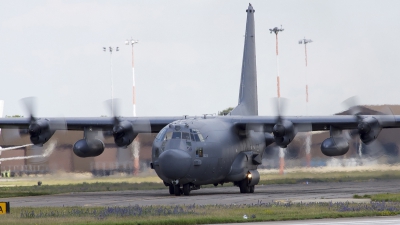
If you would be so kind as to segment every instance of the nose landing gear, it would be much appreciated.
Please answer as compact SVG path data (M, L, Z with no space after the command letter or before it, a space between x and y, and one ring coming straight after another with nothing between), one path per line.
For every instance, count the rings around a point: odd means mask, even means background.
M254 193L255 187L254 185L249 185L249 180L250 179L246 178L244 179L240 181L239 181L237 185L238 185L240 189L240 193Z

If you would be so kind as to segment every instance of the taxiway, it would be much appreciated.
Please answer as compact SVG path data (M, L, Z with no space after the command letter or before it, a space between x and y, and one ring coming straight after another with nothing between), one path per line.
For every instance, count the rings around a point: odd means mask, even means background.
M384 181L376 181L372 180L367 182L348 182L326 183L293 184L277 185L261 185L256 186L256 191L252 194L240 194L238 187L228 187L206 188L190 192L190 196L176 196L168 194L168 189L158 190L91 192L69 193L55 195L6 198L1 201L9 201L12 207L28 206L33 207L45 206L49 207L54 206L118 206L139 205L143 206L148 205L167 205L194 204L199 205L222 204L255 204L261 201L264 203L274 201L292 202L301 201L332 201L334 202L351 200L354 194L362 195L367 194L394 192L399 192L400 180Z

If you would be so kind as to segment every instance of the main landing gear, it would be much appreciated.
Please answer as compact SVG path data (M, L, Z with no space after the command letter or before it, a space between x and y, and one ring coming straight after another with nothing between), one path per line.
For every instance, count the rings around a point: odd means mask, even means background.
M182 184L182 189L179 184L177 185L171 184L167 185L169 186L169 194L177 196L180 196L182 194L186 196L189 196L191 190L195 190L200 189L200 186L193 185L193 184L188 183L183 185Z
M191 189L190 184L184 184L182 188L180 188L180 185L169 185L169 194L177 196L181 196L179 195L183 194L186 196L189 196L190 194Z

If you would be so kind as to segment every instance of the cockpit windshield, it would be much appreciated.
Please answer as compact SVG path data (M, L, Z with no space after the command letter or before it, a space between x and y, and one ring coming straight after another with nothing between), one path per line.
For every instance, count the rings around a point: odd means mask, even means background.
M165 135L163 135L159 137L162 140L181 139L191 141L200 142L204 142L204 138L203 138L202 134L200 134L198 130L194 130L190 129L190 134L189 132L185 132L171 131L166 132L165 137L161 137ZM160 135L160 134L156 136L158 137Z

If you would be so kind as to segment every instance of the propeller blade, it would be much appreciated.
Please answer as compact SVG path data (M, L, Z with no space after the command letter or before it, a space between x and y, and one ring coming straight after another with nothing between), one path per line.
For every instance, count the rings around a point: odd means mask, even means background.
M36 105L37 99L34 97L26 97L21 99L20 102L25 110L25 112L31 120L32 121L36 120L35 119L36 111Z
M104 100L104 104L107 110L109 115L112 117L116 118L120 117L120 114L121 100L116 98L114 99L109 99L105 101Z

